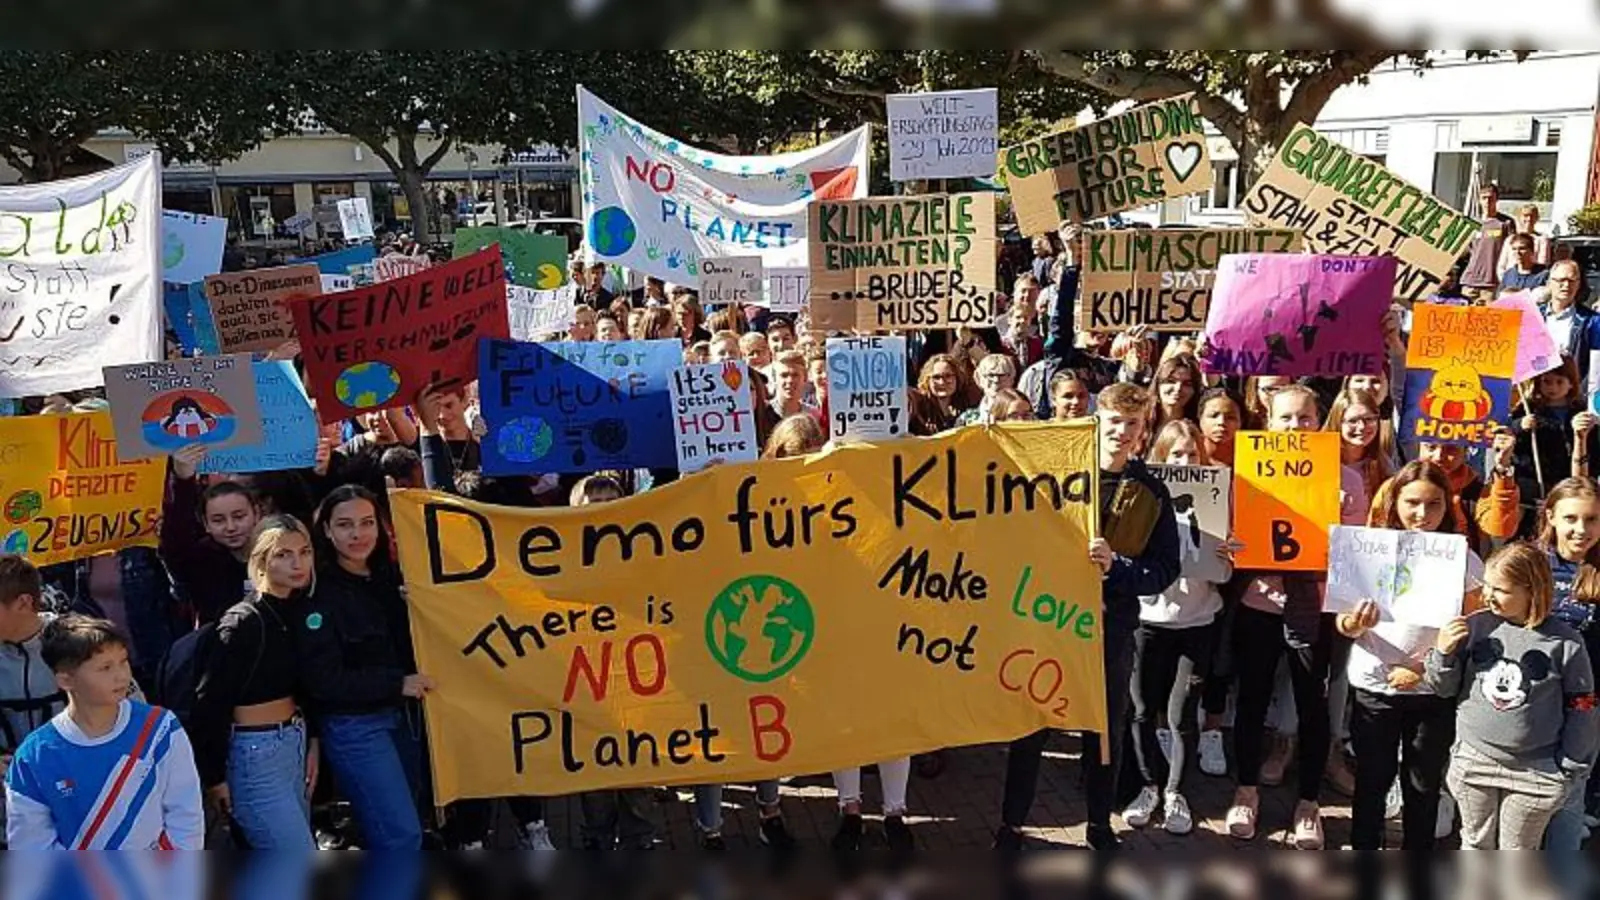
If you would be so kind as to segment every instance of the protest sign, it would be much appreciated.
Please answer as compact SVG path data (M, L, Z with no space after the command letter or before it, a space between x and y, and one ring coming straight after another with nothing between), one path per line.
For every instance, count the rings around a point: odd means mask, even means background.
M256 443L262 439L261 417L249 353L106 367L104 374L106 398L110 407L120 455L125 459L161 458L195 443L217 448Z
M1511 415L1511 386L1521 325L1518 309L1420 304L1413 307L1413 328L1406 357L1405 404L1401 436L1404 443L1490 444L1495 429Z
M186 212L162 210L163 241L163 260L162 281L171 283L190 284L220 272L225 248L228 220L225 218Z
M906 338L899 336L829 338L826 342L826 357L830 422L826 423L831 440L850 439L870 442L905 437L909 432L908 391Z
M517 341L531 341L547 335L570 330L575 321L577 293L576 285L569 284L555 290L538 290L507 283L510 338Z
M22 554L37 566L45 566L137 546L155 546L166 475L166 460L131 460L120 457L110 412L0 418L0 500L4 505L0 552Z
M706 258L701 265L699 291L702 307L708 310L733 304L753 304L761 301L764 288L764 275L761 257L757 256Z
M1091 230L1085 233L1086 252L1081 275L1081 293L1077 308L1077 329L1104 333L1125 331L1144 324L1156 331L1194 332L1204 327L1219 260L1226 254L1299 252L1303 236L1297 231L1278 229L1130 229L1109 231Z
M1521 313L1520 328L1517 340L1513 379L1518 382L1530 381L1539 374L1557 368L1561 365L1562 352L1544 319L1543 314L1532 292L1520 291L1502 296L1486 305L1499 309L1515 309Z
M714 463L732 463L755 461L760 452L756 429L748 371L745 361L729 361L718 363L683 366L672 370L670 387L673 429L676 440L677 467L682 474L697 472Z
M318 418L324 422L340 421L358 413L408 405L428 385L448 386L464 384L476 377L478 342L482 338L506 338L509 334L506 285L499 252L489 250L424 270L416 275L290 304L299 338L309 391L317 400Z
M1234 535L1245 547L1235 558L1237 568L1291 571L1323 571L1328 565L1328 529L1340 521L1340 435L1336 432L1242 432L1237 435L1234 477Z
M216 355L222 352L205 295L203 280L188 284L164 284L163 297L163 312L167 327L171 329L184 355L191 356L197 353Z
M315 466L319 434L315 413L292 363L287 361L269 360L253 362L252 369L261 416L262 439L251 444L210 450L198 470L202 473L245 473L308 469Z
M413 275L430 267L431 259L425 255L414 256L392 253L376 258L373 263L373 282L384 282Z
M521 286L542 290L553 290L567 283L567 240L560 235L540 234L528 230L497 226L477 226L455 230L453 255L458 258L498 244L503 255L508 281Z
M152 153L135 162L89 176L43 183L0 187L0 254L6 278L0 280L0 396L23 397L101 386L103 366L163 359L161 258L160 169L158 154Z
M281 223L283 228L291 234L298 236L302 236L309 232L315 223L315 216L309 212L302 212L289 217Z
M1006 741L1045 728L1106 730L1100 579L1088 556L1098 478L1092 423L965 429L925 441L843 448L819 457L723 467L619 501L548 512L482 505L439 493L406 490L391 495L419 667L438 683L425 700L437 802L508 795L557 796L610 787L749 782L796 772L826 771L948 747Z
M733 156L705 151L653 130L578 87L581 186L587 244L601 261L617 263L674 283L695 284L704 258L758 254L768 268L806 266L807 205L813 201L867 197L870 128L866 125L816 148L769 156Z
M992 327L996 271L995 194L983 192L841 201L820 201L810 206L810 310L812 327L824 331L883 331L909 328Z
M1467 540L1463 535L1341 526L1331 528L1329 568L1325 612L1352 612L1364 600L1374 601L1381 611L1381 620L1437 629L1462 613L1468 554Z
M620 468L672 468L678 463L674 447L670 387L671 373L682 364L682 344L675 339L646 341L521 343L506 341L489 341L481 349L478 374L481 411L489 430L481 442L484 473L491 475L568 473Z
M769 268L765 269L763 296L755 305L766 305L772 313L797 314L805 309L809 299L810 275L808 268Z
M1395 266L1393 257L1342 257L1278 254L1246 254L1223 256L1215 277L1204 336L1211 350L1202 362L1207 372L1243 375L1340 376L1381 372L1386 358L1382 320L1392 300Z
M1186 93L1079 126L1075 126L1009 147L1002 153L1002 168L1021 232L1031 236L1055 232L1063 221L1081 223L1173 198L1210 190L1215 179L1195 95Z
M321 274L321 286L323 294L337 293L353 289L356 285L354 278L347 275L337 275Z
M376 257L376 249L369 244L350 247L292 261L296 263L314 264L322 274L337 276L349 276L356 286L373 283L373 267Z
M1184 577L1217 583L1225 582L1230 568L1219 558L1218 549L1228 541L1231 518L1231 473L1227 467L1151 465L1149 469L1152 475L1166 486L1171 496L1179 537L1179 556Z
M891 179L896 182L923 179L967 178L990 178L995 174L998 145L998 90L994 88L886 95Z
M1394 296L1416 301L1433 293L1481 227L1477 221L1447 206L1428 192L1397 176L1379 163L1354 153L1302 123L1280 144L1276 155L1241 203L1252 225L1295 228L1305 231L1307 248L1314 253L1357 256L1393 255L1399 259Z
M288 308L290 301L321 295L321 274L316 267L304 264L209 276L204 281L205 293L221 348L228 352L268 352L296 337L295 324Z
M353 242L365 240L373 240L375 236L369 200L364 197L353 197L337 201L337 208L343 236L346 241Z
M1587 391L1589 398L1589 410L1600 415L1600 350L1590 350L1589 367L1587 379Z

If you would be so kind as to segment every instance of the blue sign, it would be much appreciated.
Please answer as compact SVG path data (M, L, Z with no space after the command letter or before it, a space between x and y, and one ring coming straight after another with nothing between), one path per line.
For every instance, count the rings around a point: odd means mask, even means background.
M163 281L186 284L202 280L221 271L225 247L228 222L227 218L164 210L162 223L163 233Z
M316 265L322 274L350 276L355 279L357 285L371 283L371 265L376 258L376 248L370 244L349 247L315 256L291 260L295 263L303 263Z
M261 443L211 450L200 465L201 473L244 473L311 468L315 464L319 433L315 414L292 364L287 361L258 361L253 363L258 403L261 412L263 437Z
M166 321L176 336L185 356L192 356L198 353L206 355L219 355L221 351L203 281L199 281L189 284L164 283L164 310Z
M485 339L479 349L479 388L481 409L489 431L481 443L484 474L493 475L584 473L605 469L676 468L676 444L671 418L670 373L682 364L682 346L677 340L530 343Z

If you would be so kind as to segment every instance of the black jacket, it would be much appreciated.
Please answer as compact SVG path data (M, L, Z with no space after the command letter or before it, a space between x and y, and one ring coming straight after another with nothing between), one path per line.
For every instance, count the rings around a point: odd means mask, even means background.
M375 569L371 577L356 576L335 565L321 571L312 597L293 623L301 660L305 694L313 716L354 715L380 712L400 705L403 678L416 670L410 655L411 641L397 574L386 568Z
M1152 494L1160 507L1153 528L1141 553L1131 557L1118 553L1103 581L1104 631L1107 641L1131 636L1139 624L1140 597L1158 594L1170 587L1181 574L1180 545L1170 494L1164 484L1156 480L1141 459L1129 459L1121 480L1137 482ZM1101 497L1102 507L1109 503L1110 497Z

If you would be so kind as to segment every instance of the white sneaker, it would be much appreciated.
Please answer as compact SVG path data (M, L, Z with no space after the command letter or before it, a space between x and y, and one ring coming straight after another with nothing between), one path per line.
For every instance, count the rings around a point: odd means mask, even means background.
M1180 792L1168 792L1165 797L1164 814L1164 827L1167 832L1174 835L1188 835L1193 829L1192 815L1186 800Z
M1172 746L1174 738L1174 733L1171 729L1165 728L1159 728L1156 735L1157 741L1161 751L1169 766L1172 759Z
M1141 828L1148 825L1155 811L1161 805L1161 798L1155 786L1147 786L1143 788L1138 796L1123 812L1123 819L1130 827Z
M1456 805L1451 795L1446 791L1441 791L1435 831L1436 839L1445 839L1453 832L1455 823Z
M1397 778L1391 785L1386 795L1385 806L1385 819L1394 820L1401 817L1403 810L1403 795ZM1443 797L1441 797L1440 811L1443 812Z
M1227 775L1227 763L1221 730L1201 730L1198 743L1199 767L1204 774L1218 777Z
M519 836L519 842L520 849L531 850L539 853L554 852L555 848L550 838L548 829L544 821L536 821L529 824L524 828Z

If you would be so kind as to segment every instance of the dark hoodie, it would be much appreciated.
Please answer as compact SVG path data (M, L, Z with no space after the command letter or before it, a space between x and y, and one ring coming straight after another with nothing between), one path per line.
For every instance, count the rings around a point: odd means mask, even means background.
M225 611L243 600L248 577L245 563L205 534L199 518L200 491L197 480L169 477L167 486L159 537L159 551L173 582L191 609L197 627L217 621Z
M401 595L398 574L389 566L375 567L371 576L358 576L335 564L320 571L314 592L302 612L297 612L293 623L306 691L313 715L363 715L397 707L402 701L401 687L404 677L416 671L405 603Z

